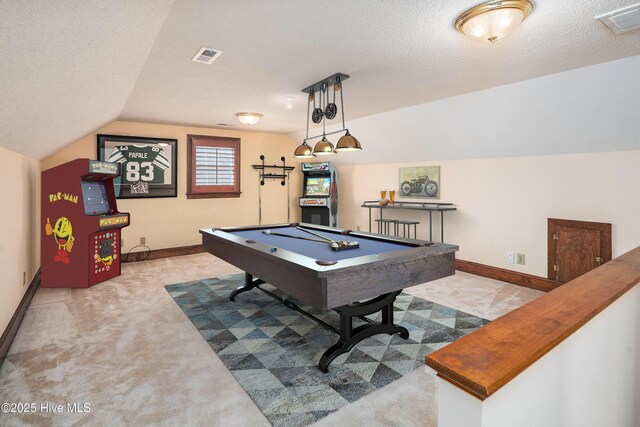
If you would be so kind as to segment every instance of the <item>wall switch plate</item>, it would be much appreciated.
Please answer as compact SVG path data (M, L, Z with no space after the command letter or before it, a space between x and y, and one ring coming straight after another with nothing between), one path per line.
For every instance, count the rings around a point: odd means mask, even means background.
M357 225L356 230L359 231L360 231L360 227L361 226Z
M140 244L142 245L146 244L146 237L140 237Z
M124 239L121 239L121 248L124 248Z
M515 253L513 252L507 252L506 259L507 263L514 264L515 262Z
M518 253L517 256L517 264L525 265L525 254L521 253Z

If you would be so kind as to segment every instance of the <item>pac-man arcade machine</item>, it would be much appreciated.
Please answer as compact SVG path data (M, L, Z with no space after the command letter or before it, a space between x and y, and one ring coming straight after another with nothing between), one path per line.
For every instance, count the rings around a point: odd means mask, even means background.
M42 172L41 195L41 286L52 288L85 288L120 275L121 228L129 225L129 213L118 213L114 189L113 179L120 175L119 164L87 159L77 159Z

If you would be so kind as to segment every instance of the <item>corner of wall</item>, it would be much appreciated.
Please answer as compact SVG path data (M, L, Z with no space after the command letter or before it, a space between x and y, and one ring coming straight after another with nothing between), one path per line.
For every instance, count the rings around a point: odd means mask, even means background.
M0 269L3 277L0 287L0 331L4 330L8 324L39 267L40 234L39 213L40 175L40 161L0 147L0 198L4 205L12 208L3 210L0 225L0 235L13 237L0 244Z

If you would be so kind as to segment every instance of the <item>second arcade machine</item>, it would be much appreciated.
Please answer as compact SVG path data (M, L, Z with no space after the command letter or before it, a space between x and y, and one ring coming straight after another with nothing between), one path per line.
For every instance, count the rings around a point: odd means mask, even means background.
M328 162L316 162L312 163L302 163L301 169L304 176L303 189L303 196L299 199L299 204L302 209L302 222L333 227L337 227L338 207L338 173L334 166Z

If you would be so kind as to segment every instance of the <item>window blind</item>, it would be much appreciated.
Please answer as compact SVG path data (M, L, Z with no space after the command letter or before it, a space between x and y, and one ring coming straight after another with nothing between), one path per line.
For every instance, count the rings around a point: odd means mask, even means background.
M195 162L195 186L231 186L235 185L235 149L228 147L216 147L212 146L196 145Z

